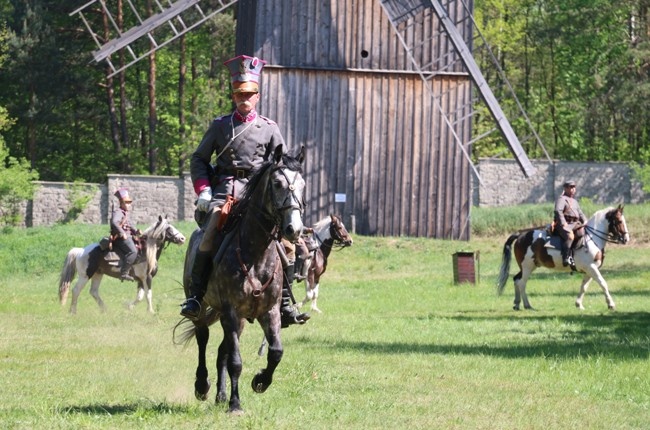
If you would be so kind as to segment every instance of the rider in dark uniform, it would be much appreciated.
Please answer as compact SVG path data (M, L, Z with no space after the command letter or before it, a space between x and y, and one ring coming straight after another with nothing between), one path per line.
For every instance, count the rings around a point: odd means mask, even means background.
M129 218L129 213L132 204L132 200L126 188L120 188L114 194L119 200L120 206L113 211L110 222L111 230L111 235L113 238L113 248L121 259L121 274L120 279L123 281L133 281L134 279L129 273L137 257L137 250L132 235L139 234L139 230L131 226Z
M564 189L563 194L558 197L555 203L554 213L556 226L556 230L562 239L562 245L561 249L563 264L565 267L570 265L574 267L574 263L572 253L572 247L577 240L584 235L584 226L587 221L587 218L582 211L577 200L574 198L576 191L576 185L574 181L568 181L564 183Z
M255 108L259 98L259 77L265 62L255 57L242 55L229 60L224 63L231 72L232 98L236 108L231 114L219 117L213 121L190 160L190 172L195 191L198 195L197 205L198 219L205 212L205 219L202 223L203 237L195 257L191 274L190 297L182 304L181 315L194 320L199 316L211 269L211 260L214 254L213 244L222 208L229 196L239 200L252 171L271 159L276 147L282 144L286 154L288 150L277 124L273 121L258 114ZM295 245L283 239L289 263L285 270L286 281L282 293L281 309L283 326L296 323L301 324L309 320L309 315L300 313L293 307L290 289L294 276ZM215 165L211 164L212 154L216 154Z

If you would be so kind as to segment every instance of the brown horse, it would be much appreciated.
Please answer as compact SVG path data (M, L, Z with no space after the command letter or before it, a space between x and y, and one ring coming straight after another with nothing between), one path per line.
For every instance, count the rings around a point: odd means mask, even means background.
M327 266L327 260L334 246L342 248L353 245L353 240L340 218L334 215L330 215L317 222L312 228L314 239L321 245L316 245L315 249L309 251L311 256L305 263L308 267L305 282L306 297L302 301L297 303L295 307L300 308L311 300L311 310L322 313L317 304L321 276L325 273ZM263 356L266 346L266 340L264 337L258 350L258 356Z
M515 291L515 297L513 309L518 310L523 299L525 309L532 309L526 293L526 284L532 272L538 267L543 266L550 269L571 272L571 267L563 267L560 249L560 238L556 236L550 236L546 229L533 229L512 234L507 240L504 246L499 278L497 283L498 295L502 294L509 275L511 256L511 249L514 242L514 254L520 270L514 277ZM579 309L584 310L583 299L588 286L592 279L596 280L602 289L609 309L615 309L615 304L609 292L608 286L599 269L603 263L605 246L607 242L626 244L630 239L623 213L623 206L619 204L617 208L608 208L597 211L587 222L585 226L585 235L582 241L574 251L574 258L577 271L583 273L581 288L575 304Z
M98 243L94 243L82 248L72 248L68 253L61 273L59 285L59 297L61 305L65 305L73 279L78 273L78 279L73 290L70 313L75 314L77 310L77 304L79 296L87 282L91 279L91 286L90 293L96 301L101 310L105 311L106 307L99 294L99 286L104 275L116 278L120 277L119 261L108 261L104 258L109 251L102 251ZM185 236L165 219L159 216L158 221L143 232L141 242L144 243L143 249L139 251L136 261L132 268L132 273L137 282L137 288L136 299L127 306L131 309L146 296L148 304L148 311L153 314L152 295L152 280L157 271L157 262L165 246L171 243L182 245L185 241Z
M317 302L321 277L325 272L327 268L327 260L334 246L342 248L353 245L353 240L340 218L334 215L330 215L317 222L312 228L313 232L313 238L318 242L318 247L311 252L311 257L306 262L308 265L307 276L305 280L306 297L295 305L299 309L311 300L311 310L319 313L323 312L317 307Z
M278 238L283 237L291 241L297 240L303 228L302 219L304 208L303 196L305 184L301 174L301 164L304 158L304 151L296 158L284 155L280 146L276 151L272 161L264 164L250 179L243 196L234 206L222 233L223 240L213 260L213 266L203 303L201 315L183 335L181 340L188 340L195 335L199 351L195 383L195 395L200 400L206 400L210 387L205 355L209 334L209 326L219 320L223 330L223 339L218 349L217 366L217 386L216 403L226 402L228 398L226 391L226 376L229 375L231 386L228 412L237 414L242 412L239 393L239 380L242 370L239 342L246 321L258 321L270 346L267 356L267 367L256 374L252 381L253 391L260 393L266 391L272 381L274 372L282 357L280 303L283 280L283 273ZM192 235L186 256L184 278L185 294L189 295L191 269L202 234L198 228Z

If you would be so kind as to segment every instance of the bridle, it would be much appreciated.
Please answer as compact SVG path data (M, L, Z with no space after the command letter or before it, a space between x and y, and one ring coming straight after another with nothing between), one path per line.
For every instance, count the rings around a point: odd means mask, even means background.
M273 173L279 170L286 180L288 184L288 188L289 192L282 203L279 207L274 207L277 216L278 214L287 209L294 209L299 210L300 214L303 214L306 205L304 201L304 195L301 201L296 194L296 188L295 184L297 180L301 175L296 171L296 174L292 182L285 171L286 166L278 166L273 169L271 173ZM276 197L272 181L269 180L269 186L273 202L276 203Z
M259 211L252 218L265 230L270 233L271 237L279 239L278 232L278 227L281 222L281 213L287 209L297 209L300 213L302 218L305 208L305 204L303 200L299 199L296 193L297 189L296 182L301 175L297 172L292 182L284 169L291 169L285 165L277 165L269 170L267 184L268 192L271 197L271 206L270 211L266 205L258 205ZM277 195L272 178L273 173L279 171L285 179L288 184L287 188L289 192L280 204L276 204L278 201ZM264 226L263 220L271 221L272 226ZM270 215L267 217L263 214Z
M596 229L588 225L585 225L585 230L589 236L594 236L606 242L613 243L624 243L627 231L620 231L619 227L622 223L617 215L621 210L616 210L606 215L608 222L608 231L604 232Z
M316 238L321 245L328 246L331 250L335 245L341 249L349 245L345 245L345 239L342 235L339 228L338 228L340 221L335 221L330 222L329 230L332 241L331 245L327 244L316 232L313 233Z

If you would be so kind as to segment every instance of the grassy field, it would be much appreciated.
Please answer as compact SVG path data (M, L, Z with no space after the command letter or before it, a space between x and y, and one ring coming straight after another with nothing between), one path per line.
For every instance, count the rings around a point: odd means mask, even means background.
M252 377L266 362L256 354L262 335L259 327L248 325L242 337L243 375L241 385L243 417L226 415L226 405L214 405L214 390L208 402L198 402L192 393L197 354L193 343L186 347L174 345L173 332L183 295L180 280L185 247L170 246L163 253L154 286L155 316L147 314L145 302L129 312L123 304L135 298L135 285L105 278L100 291L109 311L101 313L86 288L80 298L77 315L72 316L58 304L57 281L64 257L71 246L84 246L105 234L106 226L75 225L0 232L0 382L0 427L4 429L198 429L219 428L256 429L398 429L646 429L650 420L650 276L647 271L650 248L645 238L649 207L625 208L633 240L628 246L608 245L604 274L617 305L617 312L608 312L603 295L594 282L585 300L585 312L573 307L581 278L542 270L534 274L527 291L535 311L512 311L512 280L501 297L496 296L494 285L507 232L495 232L495 224L540 212L526 207L507 215L481 210L473 211L473 221L494 238L477 235L469 242L405 238L356 237L353 247L332 254L322 285L319 306L325 313L315 315L307 325L283 330L284 358L267 393L258 395L249 388ZM458 251L479 252L478 284L453 284L452 254ZM209 369L213 378L220 330L215 326L209 348ZM180 222L177 226L189 237L194 225ZM295 292L302 299L302 283Z

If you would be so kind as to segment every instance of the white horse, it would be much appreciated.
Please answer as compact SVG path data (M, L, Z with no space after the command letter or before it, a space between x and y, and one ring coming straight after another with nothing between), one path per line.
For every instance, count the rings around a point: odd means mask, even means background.
M99 287L104 274L119 279L120 273L119 262L107 262L104 257L108 251L102 251L98 243L94 243L82 248L72 248L68 253L61 273L59 287L59 297L61 305L65 305L71 284L74 278L78 273L78 278L73 291L70 313L75 315L79 295L88 281L92 279L90 292L102 311L107 309L99 294ZM136 300L126 305L131 309L146 296L148 304L148 310L152 315L154 311L152 301L152 279L157 272L157 261L166 244L173 243L180 245L185 242L185 236L181 233L165 219L160 216L157 222L151 225L142 235L143 248L138 252L138 256L131 272L138 284L137 289Z
M616 208L611 207L597 211L586 223L584 237L573 253L577 271L583 273L582 283L575 304L579 309L584 310L583 299L589 284L593 278L599 284L603 291L608 308L614 310L616 305L610 294L608 286L599 269L602 265L604 257L605 246L607 242L626 244L630 239L623 211L624 206L620 205ZM532 309L526 293L526 284L532 272L538 267L543 266L551 269L570 272L571 267L563 267L560 249L561 245L559 236L550 236L546 229L532 229L526 231L515 233L508 238L504 246L500 271L497 286L498 295L502 293L508 278L511 258L511 246L514 241L514 252L520 271L514 276L515 292L515 297L513 309L519 310L521 300L523 299L525 309Z

